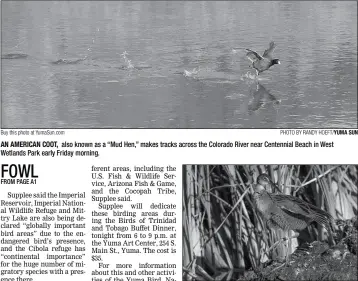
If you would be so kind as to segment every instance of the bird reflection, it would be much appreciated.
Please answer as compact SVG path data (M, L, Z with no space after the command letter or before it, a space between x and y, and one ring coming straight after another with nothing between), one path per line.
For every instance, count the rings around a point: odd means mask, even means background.
M273 104L279 104L281 100L277 100L275 96L270 93L266 88L257 81L256 88L254 91L251 87L250 89L250 93L252 94L252 98L249 102L248 106L248 110L252 112L257 110L261 108L264 104L272 103Z

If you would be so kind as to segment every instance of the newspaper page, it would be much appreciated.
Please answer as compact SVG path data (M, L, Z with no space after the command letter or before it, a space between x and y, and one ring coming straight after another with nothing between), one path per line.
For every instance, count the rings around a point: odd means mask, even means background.
M1 1L1 84L0 185L0 281L86 280L99 281L325 280L357 280L357 203L358 181L357 144L357 2L270 1Z

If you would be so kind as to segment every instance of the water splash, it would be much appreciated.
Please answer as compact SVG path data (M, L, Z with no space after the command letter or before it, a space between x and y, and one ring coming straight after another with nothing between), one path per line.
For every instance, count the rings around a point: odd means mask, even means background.
M257 75L250 73L250 72L249 70L246 74L242 75L241 76L241 80L243 81L248 79L252 80L256 80L258 79Z
M125 50L121 55L125 63L127 69L134 69L134 67L130 60L127 57L128 54Z
M195 68L191 71L185 70L184 68L184 72L183 75L186 77L194 77L198 74L200 70L200 66L197 68Z

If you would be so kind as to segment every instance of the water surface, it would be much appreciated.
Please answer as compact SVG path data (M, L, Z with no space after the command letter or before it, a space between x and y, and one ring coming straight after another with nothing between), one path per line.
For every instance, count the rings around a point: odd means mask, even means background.
M169 1L165 2L145 1L136 2L62 1L17 2L2 2L2 127L91 128L105 127L122 128L314 128L357 128L357 2L299 2ZM272 39L278 44L274 54L281 62L260 75L257 81L243 51L233 52L232 47L252 48L262 54Z

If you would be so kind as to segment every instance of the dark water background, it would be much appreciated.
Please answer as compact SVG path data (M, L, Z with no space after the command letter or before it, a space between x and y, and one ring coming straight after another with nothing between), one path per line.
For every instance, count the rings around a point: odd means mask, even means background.
M61 1L17 2L2 2L2 127L63 127L85 127L210 128L286 128L357 127L357 2L239 2L209 1L183 2L179 1L157 2L149 1L133 2ZM231 51L233 47L247 47L262 53L272 39L278 44L274 54L281 62L255 80L244 53Z

